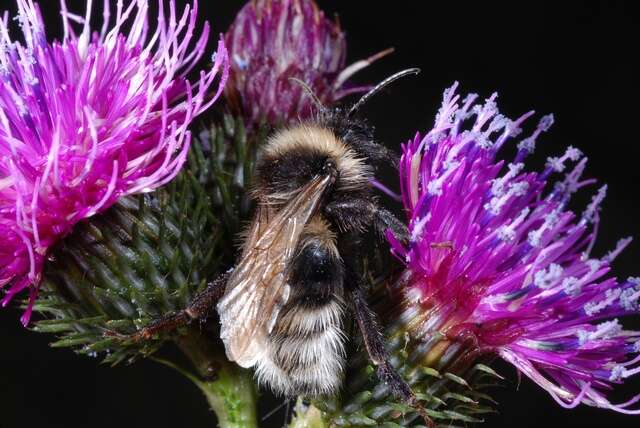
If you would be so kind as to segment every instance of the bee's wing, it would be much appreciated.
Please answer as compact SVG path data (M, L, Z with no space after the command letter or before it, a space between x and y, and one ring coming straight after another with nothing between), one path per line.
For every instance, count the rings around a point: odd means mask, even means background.
M315 211L324 192L332 179L328 176L320 176L309 183L288 203L274 214L272 209L267 206L260 206L247 237L243 254L227 283L225 294L217 306L221 324L221 334L229 359L236 362L243 367L252 367L261 355L266 337L274 325L280 310L287 301L289 294L289 286L286 282L287 266L292 258L303 229Z

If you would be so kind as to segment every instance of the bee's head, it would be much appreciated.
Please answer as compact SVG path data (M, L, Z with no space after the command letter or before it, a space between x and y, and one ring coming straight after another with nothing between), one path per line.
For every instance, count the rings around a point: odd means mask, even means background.
M367 194L370 190L370 184L376 166L381 163L398 164L397 156L391 151L374 140L372 128L367 125L365 121L355 118L355 113L372 97L393 82L405 76L418 73L419 69L407 69L391 76L378 84L346 111L339 108L329 109L323 106L308 85L296 79L308 92L318 108L316 119L277 131L271 137L262 152L257 167L257 179L254 185L254 195L274 201L286 201L296 194L299 189L319 175L330 173L334 180L330 193L335 196L341 193L353 193Z
M310 122L279 130L271 137L261 153L257 167L257 180L255 184L255 193L278 200L287 200L313 179L321 175L331 175L334 181L330 193L357 191L368 188L372 176L373 170L366 157L362 156L336 134L334 130L320 123Z

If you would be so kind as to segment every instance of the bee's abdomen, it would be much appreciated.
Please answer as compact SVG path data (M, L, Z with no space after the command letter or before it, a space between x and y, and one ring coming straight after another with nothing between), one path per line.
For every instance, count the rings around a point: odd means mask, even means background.
M344 335L341 324L342 306L336 299L320 308L297 307L286 312L276 324L275 328L269 336L268 347L264 360L258 363L257 374L260 381L269 384L274 391L288 396L301 395L313 396L335 392L341 384L345 357L344 352Z
M289 279L291 291L290 303L310 308L319 308L330 302L336 294L342 294L343 268L337 252L333 246L315 238L305 240L303 245L298 251L292 263Z
M343 306L342 302L344 271L335 243L335 235L321 216L315 215L307 225L288 271L289 298L268 336L264 358L258 362L256 371L259 381L269 384L274 391L289 396L302 395L313 396L335 392L341 385L345 357L344 352L344 334L342 330Z

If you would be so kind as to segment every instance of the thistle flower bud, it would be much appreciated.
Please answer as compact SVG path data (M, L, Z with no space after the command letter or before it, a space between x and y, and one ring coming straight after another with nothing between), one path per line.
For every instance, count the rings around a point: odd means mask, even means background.
M231 67L230 79L225 91L230 104L243 115L249 128L264 121L271 124L279 124L309 117L313 111L313 99L301 85L291 79L296 78L308 85L323 104L330 105L351 93L361 91L368 88L351 86L346 82L356 72L390 51L385 51L345 68L346 60L346 38L338 22L329 21L313 0L253 0L244 6L227 32L225 38L230 53Z
M113 26L109 28L109 2L105 2L104 23L100 32L92 33L90 25L91 7L83 18L67 11L65 1L61 2L64 32L63 42L48 43L39 7L31 0L18 0L18 19L24 38L22 43L10 38L8 13L0 21L0 226L0 285L8 290L2 302L4 306L19 292L28 289L31 297L21 321L27 325L42 279L42 271L52 248L82 220L104 211L126 196L149 192L167 183L177 175L186 159L190 141L189 123L219 98L227 75L227 55L224 43L220 41L212 69L202 73L193 85L184 77L203 54L209 33L208 24L199 38L192 44L193 32L196 26L197 7L186 7L181 17L177 17L174 0L169 1L170 17L165 19L164 2L160 2L158 25L154 30L149 28L147 1L118 2ZM124 25L131 26L128 34L121 33ZM79 22L80 33L75 32L73 22Z

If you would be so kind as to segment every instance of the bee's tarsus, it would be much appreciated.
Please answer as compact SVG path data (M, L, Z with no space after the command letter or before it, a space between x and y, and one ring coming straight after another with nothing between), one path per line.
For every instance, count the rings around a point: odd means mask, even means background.
M379 234L383 237L386 230L390 230L397 239L403 243L409 243L410 236L407 227L393 214L389 211L381 207L376 207L375 216L376 223L373 224Z
M363 294L362 287L356 287L351 293L357 323L363 336L363 340L371 361L377 368L378 377L389 386L394 395L399 399L416 410L424 420L429 428L435 428L434 422L428 415L422 406L408 383L402 378L391 364L389 355L386 350L383 336L377 323L375 314L369 307Z

